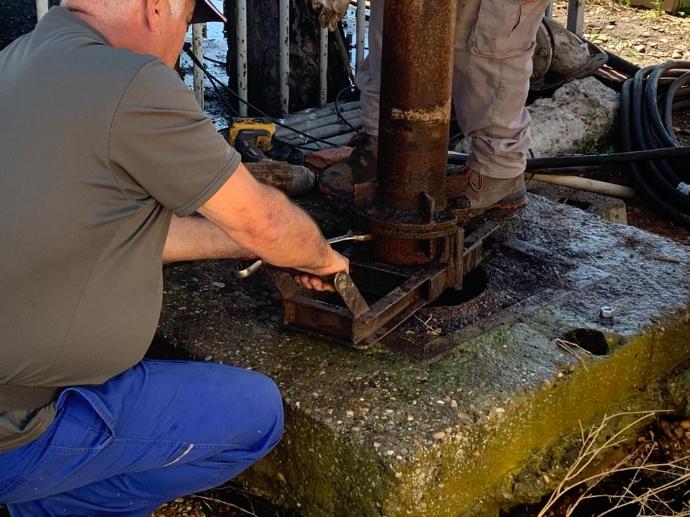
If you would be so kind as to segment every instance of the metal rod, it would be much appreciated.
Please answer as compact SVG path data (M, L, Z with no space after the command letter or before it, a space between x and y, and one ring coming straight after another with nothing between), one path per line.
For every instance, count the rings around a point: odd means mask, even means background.
M303 144L304 150L317 151L323 149L331 148L333 146L339 146L347 144L357 132L353 132L347 133L333 137L324 139L332 145L320 142L311 142Z
M204 108L204 73L198 66L194 65L193 68L193 81L195 96L202 112ZM197 57L202 65L204 61L203 38L203 24L194 24L192 27L192 40L193 52Z
M329 239L327 242L332 245L344 242L354 241L355 242L366 242L374 239L373 235L368 234L360 235L355 235L351 232L348 232L347 234ZM235 272L235 275L239 278L243 279L248 277L260 270L264 263L262 259L259 259L251 264L249 267Z
M366 4L365 0L357 0L356 17L356 68L358 71L364 59L366 39L365 23L366 17Z
M281 110L283 115L289 114L289 66L290 44L289 30L290 20L290 4L289 0L279 0L279 55L280 96Z
M580 37L584 35L584 24L585 0L568 0L568 6L567 29Z
M43 16L48 12L49 6L49 1L47 0L36 0L37 21L38 20L39 22Z
M437 209L443 209L447 202L446 182L447 154L451 108L452 54L457 4L457 0L385 0L381 83L378 186L377 197L379 204L387 209L391 208L398 212L424 217L424 200L431 200Z
M346 44L345 43L340 30L340 23L334 32L335 37L337 46L341 56L342 63L344 70L348 77L351 85L355 85L355 77L352 69L349 52Z
M336 136L345 132L351 132L352 128L348 125L340 121L336 121L335 123L326 125L309 130L308 134L313 137L322 139ZM348 119L349 123L356 128L361 127L362 125L361 115ZM283 140L290 142L299 141L302 135L296 135L294 138L282 137Z
M248 72L247 61L248 57L247 42L247 0L236 0L237 17L236 21L237 29L237 76L238 94L240 98L246 101L248 100ZM240 116L245 117L248 115L248 107L244 102L238 102L238 111Z
M310 134L314 130L324 127L336 124L343 123L342 119L344 119L352 125L356 125L354 121L360 121L361 117L361 110L352 110L341 114L341 116L335 115L331 115L313 120L311 120L295 125L290 124L291 127ZM292 137L301 136L288 128L280 128L280 130L276 132L276 136L283 137L287 137L288 141Z
M635 198L637 194L635 190L629 187L596 180L588 178L573 176L534 174L533 179L546 183L558 185L576 189L620 198L629 199Z
M316 120L326 116L336 114L335 105L333 103L328 106L323 108L311 108L292 114L283 120L291 126L294 127L298 127L298 125L307 121ZM353 101L346 103L339 103L340 113L361 109L361 101ZM279 132L284 130L279 128Z
M329 55L328 48L329 37L327 28L320 28L320 56L319 60L320 74L320 106L324 106L327 104L328 96L328 59Z

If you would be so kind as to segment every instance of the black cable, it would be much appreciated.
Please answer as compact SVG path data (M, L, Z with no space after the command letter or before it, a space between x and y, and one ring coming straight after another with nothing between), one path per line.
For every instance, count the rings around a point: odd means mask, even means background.
M209 61L213 63L227 67L227 62L222 61L213 59L206 56L204 56L204 59L205 61Z
M336 95L335 100L335 107L336 113L339 119L357 133L358 129L353 126L342 114L339 107L339 101L342 94L347 91L354 93L358 90L356 86L347 86L339 91Z
M607 50L602 49L606 54L608 58L607 65L613 69L628 76L634 76L640 69L640 67L611 52Z
M292 127L272 117L259 108L243 98L228 86L223 84L220 80L211 73L206 68L192 51L190 43L185 43L183 48L194 64L200 68L209 79L212 84L216 83L222 87L240 102L241 102L264 117L268 118L274 123L279 126L299 134L312 141L306 143L320 142L332 147L338 147L337 145L325 140L308 134ZM291 144L287 144L296 147L298 145Z
M225 107L226 111L229 115L233 117L237 117L240 115L237 111L227 100L222 94L214 81L210 80L211 85L216 93L221 102Z

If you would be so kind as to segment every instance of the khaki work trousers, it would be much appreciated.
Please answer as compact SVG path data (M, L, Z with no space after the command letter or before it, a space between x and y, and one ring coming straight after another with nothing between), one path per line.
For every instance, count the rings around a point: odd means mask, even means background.
M468 165L483 175L496 178L513 178L524 172L530 145L530 118L525 106L532 69L532 61L537 31L549 0L526 2L515 0L458 0L458 8L455 44L453 98L457 118L464 134L472 138L472 148ZM384 0L372 0L369 33L369 54L358 70L356 82L362 93L362 114L365 132L374 136L378 135L379 102L382 40L384 13Z

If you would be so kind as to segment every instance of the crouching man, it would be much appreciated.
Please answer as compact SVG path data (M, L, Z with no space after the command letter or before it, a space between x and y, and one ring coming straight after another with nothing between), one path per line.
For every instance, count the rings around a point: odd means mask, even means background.
M260 257L270 264L302 270L299 282L317 291L331 288L320 278L349 268L347 260L331 249L312 220L277 191L256 182L199 109L194 98L173 70L189 23L223 19L209 2L189 0L64 0L30 32L0 52L0 156L4 157L0 178L0 498L14 516L147 515L165 501L223 483L255 463L279 441L283 427L282 399L273 381L257 373L215 364L142 360L154 333L162 304L162 261L233 257ZM188 218L197 210L204 218Z

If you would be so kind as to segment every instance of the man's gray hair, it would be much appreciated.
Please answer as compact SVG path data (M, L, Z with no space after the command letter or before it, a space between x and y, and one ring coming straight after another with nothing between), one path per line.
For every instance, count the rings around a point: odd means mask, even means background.
M142 1L140 0L95 0L105 8L106 13L113 17L117 17L127 12L128 9L136 2ZM186 0L169 0L171 11L174 17L178 18L183 15L186 2ZM62 5L66 5L69 4L69 0L62 0Z

